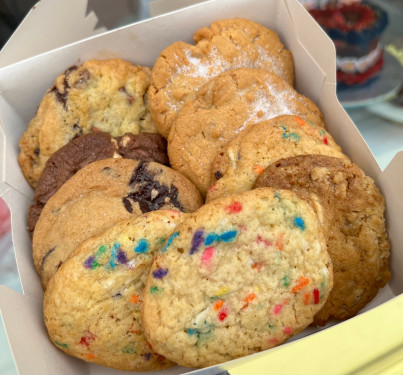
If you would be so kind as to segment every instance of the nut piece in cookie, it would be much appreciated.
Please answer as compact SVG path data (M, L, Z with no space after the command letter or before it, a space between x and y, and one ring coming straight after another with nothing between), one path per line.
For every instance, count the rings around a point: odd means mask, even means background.
M314 322L322 325L331 318L346 319L353 316L374 298L380 288L386 285L390 277L388 262L390 245L386 233L384 217L384 200L371 178L367 177L359 167L348 160L319 155L305 155L279 160L267 167L255 182L254 188L267 187L292 190L309 203L313 207L321 221L326 239L328 251L333 263L334 271L334 286L327 301L321 311L316 314Z
M72 66L57 78L52 88L47 91L40 104L37 113L22 136L19 143L20 149L19 162L24 175L31 186L35 187L47 161L52 154L73 139L96 130L108 132L115 138L129 132L135 134L142 132L157 132L147 106L147 92L150 82L150 69L146 67L135 66L126 61L118 59L110 60L89 60L78 66Z
M67 354L93 363L128 371L145 371L162 369L175 364L152 350L145 337L141 316L142 292L155 255L175 230L176 225L182 222L187 215L179 212L160 210L119 222L104 232L80 244L51 280L45 293L44 302L44 318L51 341Z
M61 265L82 241L105 230L120 220L152 211L162 209L169 209L186 212L192 212L202 205L202 198L193 184L179 173L158 163L119 158L120 159L105 159L88 164L68 180L48 201L44 207L36 226L33 237L33 255L36 268L41 277L44 290L50 279Z
M292 56L290 51L286 50L275 32L253 21L238 18L213 22L210 27L204 27L194 33L195 46L182 42L177 42L164 49L154 65L152 72L152 81L149 92L150 98L150 111L160 133L167 138L171 127L177 113L186 102L192 101L199 88L210 79L227 70L245 67L262 69L276 74L293 87L294 81L294 69Z
M205 367L274 347L301 331L312 322L314 316L324 304L332 287L333 271L321 226L313 209L293 192L264 188L226 197L205 205L190 215L175 229L176 235L155 259L143 293L143 321L147 339L155 350L180 365L192 367Z
M28 229L32 235L41 212L45 204L63 184L79 170L89 163L99 160L115 157L120 157L138 160L154 161L166 165L170 164L166 153L166 141L161 135L152 133L142 133L135 135L128 133L116 139L112 138L110 134L102 132L93 132L74 139L54 153L48 160L35 189L34 198L35 203L29 208L28 217Z

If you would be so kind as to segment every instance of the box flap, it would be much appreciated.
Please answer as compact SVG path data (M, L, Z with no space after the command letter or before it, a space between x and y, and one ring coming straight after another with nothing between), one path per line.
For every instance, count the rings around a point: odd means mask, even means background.
M86 14L87 8L87 1L79 0L69 0L68 5L62 6L59 0L42 0L35 5L27 15L6 44L2 49L0 53L0 68L16 62L80 39L106 31L104 27L96 28L98 20L94 12Z
M88 365L84 362L74 358L65 355L62 351L57 349L49 340L43 340L45 334L47 336L46 328L43 322L42 311L42 298L30 297L19 293L2 285L0 287L0 308L1 314L19 374L64 374L68 375L75 374L88 374Z

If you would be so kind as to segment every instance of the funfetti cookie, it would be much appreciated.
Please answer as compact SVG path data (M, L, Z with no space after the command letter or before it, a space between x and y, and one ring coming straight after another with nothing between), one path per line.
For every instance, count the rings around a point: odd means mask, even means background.
M178 111L185 102L193 100L194 95L203 84L212 78L226 70L244 67L263 69L272 72L287 81L290 85L294 85L294 69L292 56L290 51L286 50L275 32L253 21L238 18L213 22L209 28L205 27L195 32L194 39L197 44L195 46L182 42L176 42L163 50L160 56L156 61L152 71L152 80L149 92L151 113L159 131L163 136L168 137L170 129Z
M251 189L254 182L267 166L279 159L294 156L306 154L319 154L344 158L348 158L342 152L329 133L311 123L304 120L298 116L281 116L256 124L244 133L239 135L233 139L217 154L212 167L212 176L213 185L209 188L206 201L211 201L219 197L244 191Z
M241 133L254 124L281 115L296 115L317 126L324 127L321 113L314 103L306 97L299 94L283 80L271 73L256 69L242 68L227 71L214 78L199 89L196 100L185 104L180 111L172 127L168 140L168 153L172 167L187 176L200 190L205 195L211 184L211 171L213 160L222 147L235 136Z
M50 282L45 294L44 303L44 318L51 341L59 348L68 354L90 362L122 370L137 371L160 370L174 364L152 350L145 337L141 316L142 292L152 264L155 253L159 249L175 230L176 225L182 222L186 215L179 212L157 210L132 219L121 221L104 232L80 244L67 261L60 268Z
M33 254L35 266L42 280L42 284L45 290L49 280L80 242L103 231L122 219L160 209L171 209L190 213L200 207L203 202L199 193L193 184L179 173L167 167L157 163L124 159L104 159L85 166L66 182L47 202L36 225L33 238Z
M128 133L120 137L114 138L108 133L96 131L74 139L54 153L48 160L35 189L34 198L35 203L30 206L28 213L28 229L32 235L37 221L45 204L64 183L79 170L86 165L95 161L114 157L118 158L122 157L137 160L141 160L154 161L165 165L169 164L166 141L161 135L153 133L142 133L135 135Z
M385 206L383 198L372 179L366 176L358 166L348 160L319 155L305 155L279 160L268 166L255 182L254 187L268 187L292 190L312 205L321 221L326 239L328 251L334 267L334 286L324 307L315 315L314 323L323 324L331 318L346 319L353 316L375 297L380 288L386 285L390 277L388 262L390 245L386 234L384 215Z
M276 346L304 329L324 304L332 286L332 268L321 226L313 209L304 201L291 191L262 188L223 198L203 206L184 220L176 229L170 240L155 259L143 293L143 320L146 336L154 350L181 365L193 367L203 367L227 361Z
M78 66L72 66L62 74L58 76L52 88L47 91L42 100L35 116L22 136L19 143L20 149L19 162L25 177L32 187L36 186L48 158L56 151L76 137L98 130L110 133L114 137L121 136L126 133L157 132L147 105L147 91L150 84L150 69L146 67L135 66L128 62L118 59L110 60L89 60Z

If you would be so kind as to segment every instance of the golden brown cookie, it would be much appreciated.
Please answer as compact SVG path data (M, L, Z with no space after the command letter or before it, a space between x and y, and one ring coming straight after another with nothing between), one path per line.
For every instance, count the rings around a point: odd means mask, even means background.
M205 195L211 184L211 171L213 160L222 147L226 145L228 141L254 124L281 115L297 115L317 126L324 127L321 112L311 100L299 94L283 80L271 73L256 69L242 68L227 71L214 78L199 89L196 99L184 105L173 125L168 140L168 153L172 167L187 176L200 190Z
M276 33L253 21L238 18L213 22L209 28L205 27L195 32L194 39L197 44L195 46L182 42L176 42L165 49L157 60L152 71L152 81L149 92L151 113L160 133L167 138L174 119L184 103L192 100L199 87L212 78L226 70L244 67L263 69L275 73L293 86L294 82L294 69L292 56L290 52L284 48Z
M314 323L323 324L331 318L346 319L353 316L374 298L380 288L386 285L390 277L388 262L390 246L385 228L384 213L385 207L383 198L372 179L366 176L358 166L348 160L318 155L305 155L279 160L268 166L255 182L254 187L270 187L278 189L288 189L294 191L314 208L322 224L326 238L328 251L334 267L334 286L324 307L315 315Z
M175 230L178 234L164 252L157 254L143 293L143 319L146 336L153 348L161 354L181 365L193 367L205 367L247 355L279 345L293 335L300 332L311 323L314 316L324 304L332 285L332 265L326 249L326 243L318 218L311 207L291 191L262 188L226 197L205 205L187 217Z
M193 184L179 173L158 163L132 160L128 159L104 159L85 166L66 182L47 202L36 225L33 238L33 255L36 268L42 279L42 284L45 290L49 280L80 242L103 231L118 221L122 219L160 209L171 209L190 213L200 207L203 202L199 193Z
M148 109L146 96L150 81L151 70L147 67L135 66L126 61L118 59L112 60L90 60L79 66L72 66L57 78L52 88L48 90L42 100L35 116L22 136L19 143L21 151L19 158L19 162L25 177L32 187L36 186L48 158L57 150L76 137L98 130L110 133L114 137L121 136L126 133L157 132Z
M222 196L233 194L251 189L254 182L268 165L281 158L305 154L323 154L342 158L346 157L328 132L297 116L286 115L277 117L254 125L250 129L234 138L217 154L212 167L212 180L214 184L209 188L206 201L208 202Z
M185 215L179 212L158 210L135 218L121 221L104 232L80 244L51 280L45 293L44 304L44 317L50 339L59 348L68 354L90 362L122 370L138 371L158 370L175 365L151 349L145 337L141 316L142 294L155 254L175 230L176 225L183 222Z

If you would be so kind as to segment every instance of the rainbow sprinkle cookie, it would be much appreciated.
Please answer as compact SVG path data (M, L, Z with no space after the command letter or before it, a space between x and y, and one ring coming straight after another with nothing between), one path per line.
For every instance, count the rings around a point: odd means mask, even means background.
M113 137L122 136L126 133L156 132L156 128L151 118L147 103L147 91L150 84L151 72L147 67L135 66L128 62L120 59L109 60L89 60L78 66L73 66L57 77L53 87L48 90L42 100L37 112L19 141L21 152L19 156L19 162L24 175L31 186L35 187L49 157L56 151L76 137L98 130L110 133Z
M184 220L175 230L175 234L155 259L143 293L143 320L147 339L157 352L183 366L203 367L223 362L276 346L302 330L312 322L314 316L324 304L332 287L332 267L319 221L311 207L293 192L268 188L262 188L223 198L203 206Z
M163 369L174 364L152 350L145 337L141 318L142 292L156 252L175 229L176 225L182 222L187 215L172 211L154 211L136 218L121 221L101 234L82 243L62 266L51 280L45 293L44 306L45 321L51 341L64 352L87 361L122 370L144 371Z
M200 190L204 196L211 184L211 169L213 161L218 152L235 136L241 134L255 124L282 115L296 115L321 127L324 126L321 112L311 100L299 94L284 81L275 75L263 70L242 68L225 72L214 78L199 89L196 99L184 105L173 124L168 140L168 153L172 167L187 176Z
M65 183L48 201L42 211L34 232L33 241L33 255L36 268L41 277L44 289L49 280L80 242L101 232L122 219L160 209L172 209L184 212L193 212L203 203L200 194L192 183L176 171L155 162L138 161L127 159L106 159L91 163L80 170Z
M244 67L263 69L272 72L287 81L290 85L294 85L294 69L292 56L290 52L284 48L276 33L253 21L238 18L213 22L209 28L205 27L195 32L194 39L197 44L193 45L182 42L177 42L167 47L156 61L152 71L151 85L149 92L151 113L160 133L167 138L173 121L183 104L193 99L200 86L212 78L227 70Z
M267 166L279 159L294 156L306 154L321 154L343 158L347 158L342 152L340 147L336 144L330 134L323 129L297 116L288 116L279 116L270 120L256 124L248 130L234 138L217 154L212 167L212 177L213 183L208 192L206 202L211 201L219 197L244 191L251 189L254 182Z
M257 179L254 188L268 187L292 190L309 203L315 210L322 224L327 244L328 251L334 267L334 286L324 307L315 317L314 322L322 325L331 318L346 319L353 316L375 297L380 288L386 285L390 277L388 262L390 245L386 234L384 215L385 206L383 198L371 178L367 177L359 167L348 160L319 155L305 155L279 160L267 167Z

